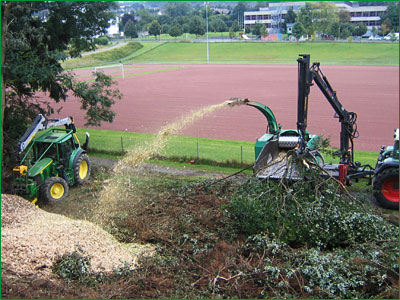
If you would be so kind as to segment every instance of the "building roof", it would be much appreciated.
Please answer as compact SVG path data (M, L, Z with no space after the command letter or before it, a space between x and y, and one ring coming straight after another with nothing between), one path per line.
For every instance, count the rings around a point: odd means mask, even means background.
M379 11L386 11L387 7L388 6L361 6L359 7L352 7L348 9L351 12L362 12Z

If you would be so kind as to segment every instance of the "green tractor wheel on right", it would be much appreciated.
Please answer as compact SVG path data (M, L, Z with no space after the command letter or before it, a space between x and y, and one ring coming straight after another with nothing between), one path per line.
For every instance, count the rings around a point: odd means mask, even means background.
M41 187L41 198L46 201L49 202L59 202L66 198L68 194L69 188L67 183L63 178L59 177L49 177L44 183Z
M87 154L83 153L79 155L79 156L75 161L73 167L75 183L76 185L80 185L89 178L90 174L90 167L91 167L89 158L88 158Z
M399 209L399 169L391 167L384 170L375 176L373 184L374 192L375 197L380 204L384 207L391 209Z

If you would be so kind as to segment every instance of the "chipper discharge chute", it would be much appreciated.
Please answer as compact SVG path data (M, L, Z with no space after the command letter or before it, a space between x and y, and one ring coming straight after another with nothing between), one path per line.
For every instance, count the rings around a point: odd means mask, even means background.
M266 117L268 125L267 131L262 137L258 138L255 147L255 159L254 172L257 177L261 179L271 178L272 179L278 179L285 178L295 180L301 179L299 171L302 167L297 165L292 158L296 155L295 149L298 149L300 141L300 131L291 129L287 130L282 129L280 124L277 123L275 116L270 108L264 104L246 99L236 98L231 98L228 103L230 106L241 105L247 105L256 108ZM308 157L317 163L323 163L322 157L314 148L315 140L319 137L316 135L310 135L308 131L305 131L306 137L308 141L307 146L310 151Z

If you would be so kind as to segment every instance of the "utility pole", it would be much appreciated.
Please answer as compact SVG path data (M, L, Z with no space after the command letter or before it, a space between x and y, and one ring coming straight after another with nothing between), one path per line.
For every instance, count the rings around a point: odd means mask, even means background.
M206 34L207 32L206 37L207 43L206 41L207 47L207 64L209 64L209 45L208 28L208 2L205 2L206 8Z

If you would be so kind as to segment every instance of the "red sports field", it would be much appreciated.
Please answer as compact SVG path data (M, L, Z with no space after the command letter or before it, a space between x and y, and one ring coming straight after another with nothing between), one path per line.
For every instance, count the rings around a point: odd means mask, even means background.
M156 133L162 126L175 120L182 115L211 104L218 104L232 97L240 97L263 103L270 107L283 129L295 129L297 118L297 65L125 65L125 79L117 78L118 87L124 95L123 99L115 104L113 108L117 115L112 124L104 123L100 129L108 129L137 132ZM339 99L346 110L356 112L358 117L359 138L355 140L355 150L379 151L381 145L393 145L393 130L399 126L399 68L388 66L336 66L324 65L320 67L336 91ZM267 123L263 115L252 107L242 106L217 111L182 131L182 135L200 137L254 141L265 132ZM308 129L312 134L323 134L330 137L332 146L339 147L340 124L337 119L333 119L334 111L315 84L311 89L309 102ZM57 117L73 116L78 127L84 127L84 111L80 110L78 100L70 97L66 103L62 103L63 109ZM79 80L88 79L90 75L90 70L76 71Z

